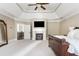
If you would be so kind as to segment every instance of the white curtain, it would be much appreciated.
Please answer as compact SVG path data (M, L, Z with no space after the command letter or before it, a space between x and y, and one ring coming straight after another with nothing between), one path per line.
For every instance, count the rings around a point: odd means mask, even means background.
M24 32L24 24L17 24L17 32L22 32L20 31Z
M17 32L24 32L24 39L30 39L30 33L31 35L30 30L30 24L27 24L29 25L19 23L18 25L17 23Z

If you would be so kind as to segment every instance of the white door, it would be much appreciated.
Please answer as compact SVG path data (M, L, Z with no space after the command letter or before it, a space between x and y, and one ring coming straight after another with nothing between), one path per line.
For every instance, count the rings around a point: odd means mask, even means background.
M24 39L30 39L31 31L31 26L29 25L24 25Z

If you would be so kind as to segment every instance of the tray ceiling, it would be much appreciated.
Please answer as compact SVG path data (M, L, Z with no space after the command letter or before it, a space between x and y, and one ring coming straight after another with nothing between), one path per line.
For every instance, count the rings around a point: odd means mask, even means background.
M47 10L43 10L40 6L40 4L31 6L27 6L30 4L32 4L32 3L26 4L28 3L17 3L18 7L24 12L31 12L29 13L36 12L55 12L56 10L60 5L60 3L51 3L43 5L46 9ZM36 11L35 8L37 5L38 9ZM33 4L34 4L35 3L33 3Z
M30 21L28 20L32 21L30 20L34 18L39 19L48 19L48 21L52 20L51 21L57 20L61 20L63 19L59 19L61 18L65 19L74 15L79 14L79 3L51 3L44 5L43 6L47 9L45 10L42 8L41 8L39 4L37 5L38 9L36 11L35 9L36 5L30 6L27 5L32 3L0 3L0 14L6 15L7 16L12 17L17 20L18 19L19 20L23 20L24 18L24 21ZM35 4L34 2L33 4Z

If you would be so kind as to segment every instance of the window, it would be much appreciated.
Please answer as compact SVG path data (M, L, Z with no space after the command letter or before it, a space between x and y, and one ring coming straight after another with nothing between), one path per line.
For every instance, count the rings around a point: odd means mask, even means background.
M19 24L21 23L17 24L17 32L24 32L24 24Z

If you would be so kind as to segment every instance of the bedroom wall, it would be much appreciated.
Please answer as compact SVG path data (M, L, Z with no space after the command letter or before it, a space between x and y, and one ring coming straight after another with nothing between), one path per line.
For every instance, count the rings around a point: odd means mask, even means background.
M60 22L50 22L52 21L49 22L48 20L47 25L47 32L46 30L47 34L60 34ZM16 21L16 23L20 23L27 24L31 24L31 22L28 22Z
M47 22L47 32L46 30L47 34L58 34L56 35L60 34L60 22L53 22L49 21L51 22ZM16 21L16 23L20 23L27 24L31 24L31 22L26 22Z
M20 23L28 25L29 24L31 24L31 22L26 22L20 21L16 21L16 23Z
M16 30L15 23L14 19L10 18L10 17L0 14L0 20L4 20L6 22L7 26L7 30L8 40L11 40L16 38L15 33L15 28Z
M60 23L58 22L48 22L48 27L47 31L48 29L48 34L57 34L57 36L60 32Z
M60 24L60 34L64 34L63 35L68 33L69 31L69 27L74 27L78 26L79 28L79 14L75 15L62 21Z

